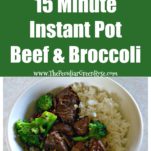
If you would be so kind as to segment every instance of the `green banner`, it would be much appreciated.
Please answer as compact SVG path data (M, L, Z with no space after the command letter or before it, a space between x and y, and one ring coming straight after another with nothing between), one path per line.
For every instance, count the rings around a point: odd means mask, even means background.
M150 10L151 3L150 1L130 0L125 1L113 0L83 0L81 3L80 0L53 0L30 0L20 1L21 0L6 1L2 0L0 6L1 15L0 32L0 75L3 76L150 76L151 72L150 68L151 60L150 58L151 54L150 38L151 32Z

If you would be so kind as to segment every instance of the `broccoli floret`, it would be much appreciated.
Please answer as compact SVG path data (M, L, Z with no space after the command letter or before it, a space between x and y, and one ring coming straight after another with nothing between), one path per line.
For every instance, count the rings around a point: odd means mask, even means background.
M48 111L52 106L53 104L53 96L51 94L47 94L42 96L37 100L36 108L37 107L38 112Z
M50 130L54 123L57 119L57 116L54 114L47 111L43 112L43 113L39 118L35 118L31 123L32 125L36 126L36 129L38 127L41 134L45 135L43 136L47 135L48 131Z
M107 131L106 126L98 121L94 121L94 122L89 124L89 137L99 139L106 136L107 135Z
M35 146L40 147L41 145L41 143L39 137L41 135L46 136L49 131L53 125L56 120L57 120L57 116L52 113L46 111L44 112L43 112L41 116L32 120L31 122L23 121L20 120L16 122L15 126L16 132L22 142L23 142L30 146Z
M40 144L39 136L38 133L36 134L32 132L32 129L35 127L32 127L31 123L25 122L20 120L18 121L17 122L15 126L17 135L18 135L21 141L29 145L39 146Z
M107 135L107 131L106 126L99 121L94 121L90 123L89 124L89 131L88 135L84 136L78 136L73 138L74 141L85 141L92 138L99 139L106 136Z

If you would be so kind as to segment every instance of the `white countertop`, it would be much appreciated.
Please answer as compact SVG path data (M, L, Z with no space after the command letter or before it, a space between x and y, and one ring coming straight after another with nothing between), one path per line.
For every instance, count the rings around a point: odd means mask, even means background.
M147 88L148 90L147 78L131 77L118 77L114 78L111 79L113 79L125 87L133 96L136 100L138 104L143 117L144 127L144 134L142 146L141 145L140 151L147 151L148 149L148 97ZM25 90L25 89L29 87L34 83L42 79L46 79L45 78L41 78L23 77L19 78L21 77L14 78L13 77L9 78L4 78L4 101L3 105L4 113L4 131L6 127L6 122L8 118L9 113L13 105L17 99L19 95L21 95ZM4 151L8 151L5 140L5 135L4 138Z

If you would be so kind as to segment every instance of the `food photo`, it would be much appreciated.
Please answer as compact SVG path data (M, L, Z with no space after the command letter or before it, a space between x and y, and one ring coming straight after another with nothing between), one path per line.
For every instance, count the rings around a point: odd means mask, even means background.
M5 151L139 151L147 146L147 130L146 126L147 118L147 101L143 102L147 96L147 80L142 78L108 78L100 77L96 78L76 77L69 78L63 77L55 77L51 78L6 78L4 81L4 99L7 103L4 106L4 120L5 118L4 127L5 132L4 139ZM141 107L140 103L144 103Z

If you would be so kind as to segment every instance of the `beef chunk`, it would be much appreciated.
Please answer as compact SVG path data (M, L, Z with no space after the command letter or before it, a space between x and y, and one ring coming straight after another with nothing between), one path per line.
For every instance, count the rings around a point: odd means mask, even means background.
M69 136L73 136L74 134L72 127L70 125L63 123L58 123L54 125L53 128L54 131L58 131L63 133Z
M72 145L70 145L70 142L66 136L61 134L62 133L56 132L58 131L54 131L50 133L47 137L45 141L45 150L48 151L68 151L70 150Z
M91 139L89 145L89 151L105 151L105 148L101 140Z
M81 142L76 143L74 146L73 146L71 151L88 151L88 148L87 148L85 143Z
M78 115L78 108L77 108L80 102L78 95L73 91L71 87L68 87L66 88L56 95L55 106L56 114L60 117L63 122L69 123L73 123Z
M89 119L86 115L86 117L84 117L78 120L74 123L74 127L75 131L78 135L84 135L88 133L88 131Z

